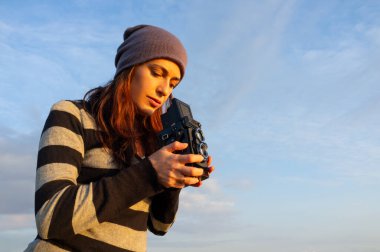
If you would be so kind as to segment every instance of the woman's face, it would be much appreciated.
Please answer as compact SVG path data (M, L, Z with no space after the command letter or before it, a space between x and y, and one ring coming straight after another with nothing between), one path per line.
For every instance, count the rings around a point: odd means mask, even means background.
M154 59L136 67L131 82L131 93L132 99L141 114L149 116L157 109L163 105L170 95L175 87L180 83L181 75L178 65L171 61L164 59Z

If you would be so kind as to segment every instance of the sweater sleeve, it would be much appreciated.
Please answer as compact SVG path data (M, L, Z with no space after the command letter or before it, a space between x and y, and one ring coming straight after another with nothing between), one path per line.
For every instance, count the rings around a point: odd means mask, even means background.
M149 216L148 221L148 227L151 232L157 235L161 236L166 234L172 225L173 225L178 208L179 202L179 196L181 189L170 188L154 196L151 203Z
M38 154L36 177L35 206L36 223L39 236L43 239L58 239L67 238L96 226L100 223L111 219L127 208L148 197L155 195L163 190L162 186L158 183L155 171L148 159L143 160L136 164L120 170L112 176L104 177L87 184L78 184L77 180L85 153L84 132L85 124L82 119L79 109L70 101L61 101L53 106L47 119L41 136Z

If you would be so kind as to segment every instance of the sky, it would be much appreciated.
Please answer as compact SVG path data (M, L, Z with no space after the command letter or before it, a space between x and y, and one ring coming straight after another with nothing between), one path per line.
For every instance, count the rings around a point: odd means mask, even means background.
M114 74L114 56L125 28L139 24L150 24L165 28L180 38L187 49L189 61L185 77L173 94L190 105L195 119L201 123L216 170L201 188L185 188L181 193L181 200L176 222L165 237L148 236L148 251L190 251L333 252L380 252L380 116L380 2L376 0L341 1L273 0L263 1L225 0L99 1L78 0L58 1L0 1L0 202L0 251L22 251L36 236L34 217L34 189L37 149L40 134L51 105L62 99L81 99L88 89L107 83Z

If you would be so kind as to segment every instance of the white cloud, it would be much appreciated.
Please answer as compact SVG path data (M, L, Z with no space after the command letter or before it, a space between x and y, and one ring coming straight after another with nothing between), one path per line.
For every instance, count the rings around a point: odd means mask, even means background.
M3 36L0 36L0 80L3 92L0 97L1 112L0 117L3 126L11 125L15 129L21 132L40 129L51 105L61 99L80 99L88 89L103 84L111 78L114 70L113 59L118 42L121 41L121 35L109 34L115 32L105 26L101 26L94 21L84 23L79 25L73 21L69 22L57 21L36 26L32 24L17 24L3 21L0 26ZM112 44L112 50L103 48L110 48ZM103 71L96 70L103 69Z
M169 234L166 235L164 239L150 235L148 247L155 251L171 251L186 250L186 248L196 249L202 251L211 251L216 248L219 252L222 243L226 243L236 239L235 234L239 232L245 224L239 218L237 211L236 199L232 196L228 194L227 190L219 184L218 180L214 178L210 178L205 180L200 188L195 188L187 187L181 191L179 207L176 220Z
M378 46L379 44L380 46L380 27L372 27L366 31L364 31L368 36L369 39Z
M206 123L214 132L208 133L211 138L209 146L219 152L218 159L223 159L222 165L240 163L240 167L253 167L262 166L272 169L279 169L278 164L286 160L285 167L302 164L306 171L312 167L336 176L339 182L342 177L375 184L379 179L378 165L380 161L378 144L379 132L377 115L380 110L378 102L380 95L378 85L380 78L377 66L380 61L380 56L376 40L377 25L367 24L354 33L355 28L345 29L349 32L332 37L333 41L327 45L323 44L319 47L298 51L280 52L269 60L286 63L284 56L293 57L288 65L280 64L281 70L264 67L262 73L263 78L256 79L255 86L250 92L246 90L237 96L236 107L230 114L226 112L223 99L228 103L239 90L238 79L233 83L235 90L228 92L220 82L221 88L217 87L212 99L219 103L217 111L224 116L216 117L215 113L205 113ZM244 79L252 77L251 71L242 75ZM276 165L268 167L277 161ZM270 75L276 76L271 80Z
M321 171L332 172L338 177L346 177L360 181L377 182L380 178L380 173L378 168L380 153L380 148L377 142L379 132L375 125L371 126L366 126L370 121L366 120L362 120L360 125L355 126L356 118L351 118L348 120L336 121L325 126L324 123L309 124L308 121L304 122L297 118L282 118L278 123L271 121L264 122L264 125L270 125L271 130L262 131L260 125L255 125L252 129L252 135L238 139L245 143L240 145L244 151L242 151L242 156L251 156L254 164L258 165L262 162L271 163L264 160L287 160L286 167L291 166L291 164L303 164L305 171L312 167ZM266 146L262 149L260 146Z
M343 78L349 75L352 75L352 71L353 72L363 71L363 69L368 63L368 56L369 50L361 47L366 45L356 45L352 43L348 43L347 45L339 46L335 48L319 49L311 49L304 52L303 57L303 62L308 65L308 70L314 75L328 75L330 79L332 76Z
M13 30L11 26L4 22L0 20L0 39L3 39Z
M34 228L35 226L35 221L34 214L0 214L0 230L6 230L10 231L11 230L17 230L29 228Z
M0 191L0 200L4 203L0 205L0 214L22 214L33 213L34 201L34 188L37 152L38 138L34 135L20 135L9 132L5 129L1 129L2 132L7 133L0 138L0 162L1 166L0 173L0 185L2 189Z
M233 190L247 191L251 191L254 187L254 184L253 179L249 178L244 175L238 174L235 175L235 176L231 178L231 181L227 181L226 183L226 187Z
M234 203L231 201L218 199L214 199L213 195L209 195L198 193L191 193L183 192L181 199L181 204L184 211L191 212L196 212L199 214L222 214L229 213L234 207Z
M186 189L181 192L181 199L180 199L182 211L184 211L184 216L187 213L195 213L200 216L214 215L221 215L230 214L234 211L235 205L234 201L228 198L220 187L216 179L210 178L203 182L202 188L195 188L192 190L186 190Z
M212 119L208 124L217 125L222 125L226 114L234 113L241 108L242 100L249 99L258 83L268 78L279 65L278 55L286 28L294 10L294 1L281 2L276 1L261 3L248 3L240 5L233 5L228 13L224 13L222 18L215 20L213 25L203 27L203 32L207 33L207 39L201 38L202 44L201 50L195 51L192 62L196 65L190 85L199 85L193 95L197 97L189 100L200 100L202 103L194 103L194 108L201 116L206 118L212 110ZM268 24L262 27L258 24ZM185 97L189 94L184 92ZM192 43L197 44L197 40Z

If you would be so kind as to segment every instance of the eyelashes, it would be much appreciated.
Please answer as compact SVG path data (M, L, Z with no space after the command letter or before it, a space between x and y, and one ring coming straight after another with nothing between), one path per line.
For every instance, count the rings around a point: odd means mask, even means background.
M148 69L150 69L150 72L153 77L163 78L167 78L168 74L158 67L152 66ZM175 80L174 80L170 82L170 87L173 89L177 87L179 83Z
M157 69L152 69L154 68L150 69L151 75L155 77L165 77L162 72L163 71L161 71Z

